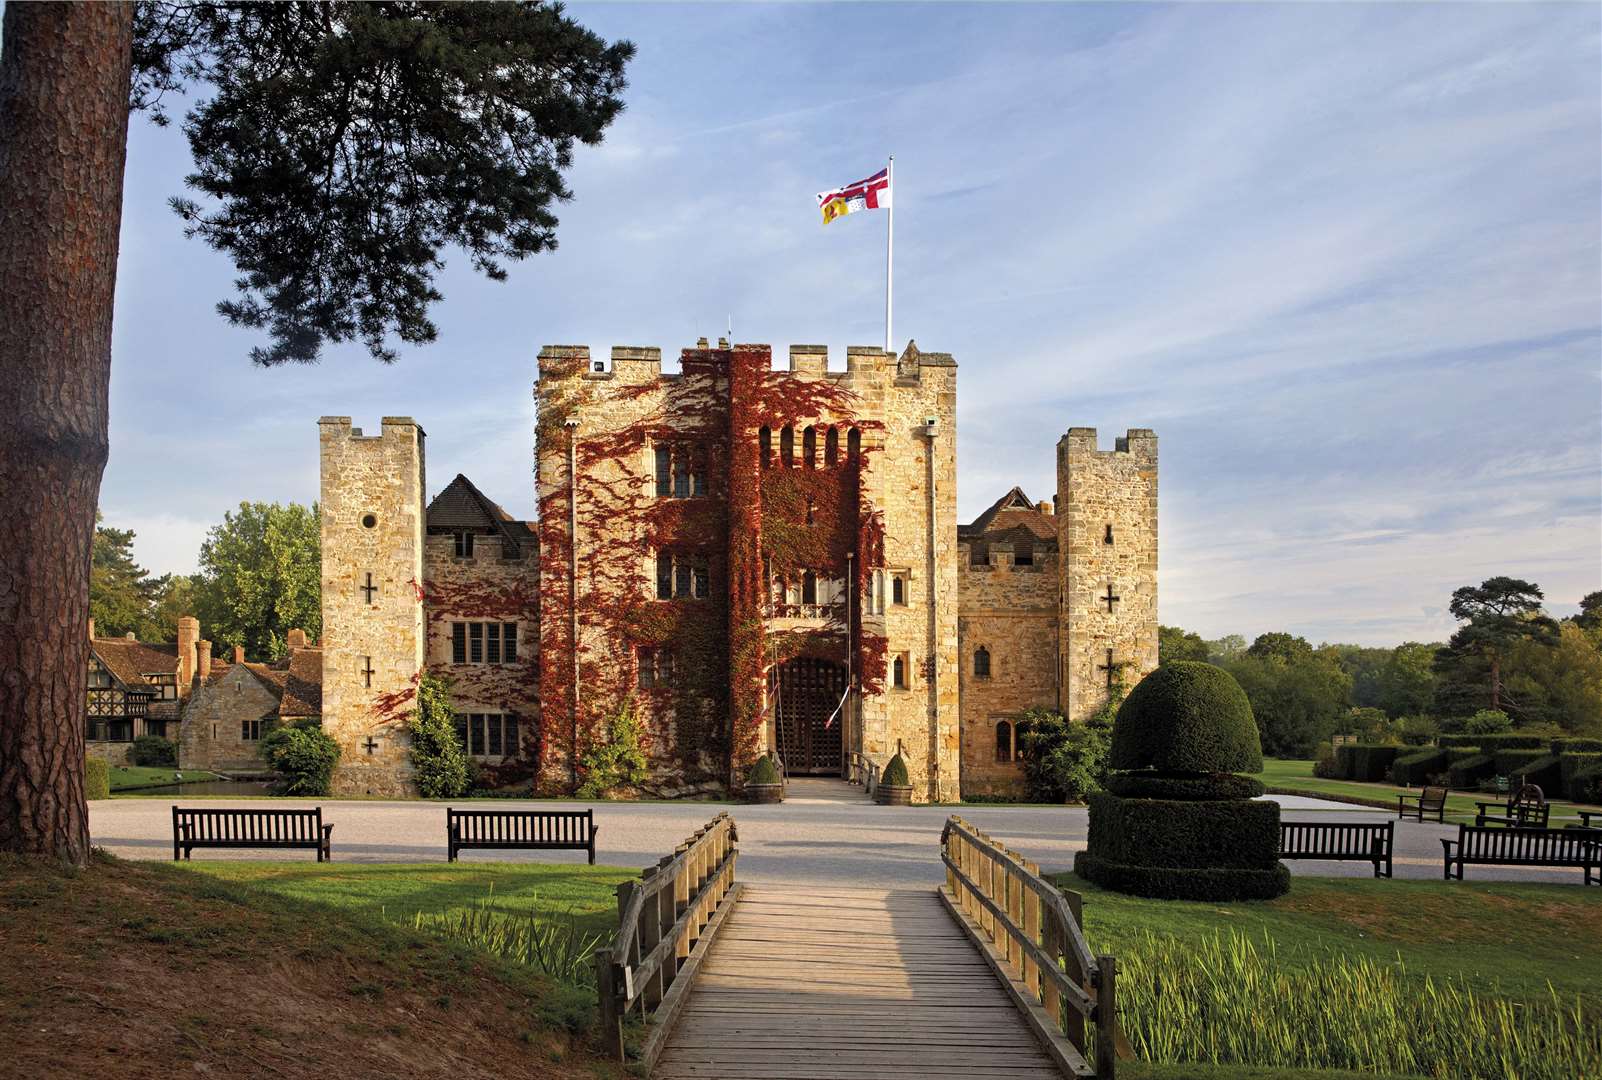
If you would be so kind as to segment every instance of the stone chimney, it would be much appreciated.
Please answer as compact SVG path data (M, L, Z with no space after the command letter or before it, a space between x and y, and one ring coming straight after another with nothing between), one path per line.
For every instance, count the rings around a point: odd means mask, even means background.
M88 638L92 641L95 637L95 621L93 617L88 619Z
M237 664L244 663L245 659L244 650L242 646L236 645L233 649L233 656L232 663Z
M287 647L290 652L307 647L307 640L305 632L301 629L295 628L287 631Z
M212 660L212 642L200 639L197 643L197 670L199 679L203 683L209 678Z
M1042 501L1038 503L1036 508L1039 513L1050 515L1054 514L1054 508L1051 502Z
M187 697L193 682L196 668L196 653L200 626L197 618L187 615L177 619L177 649L178 669L177 674L179 697Z

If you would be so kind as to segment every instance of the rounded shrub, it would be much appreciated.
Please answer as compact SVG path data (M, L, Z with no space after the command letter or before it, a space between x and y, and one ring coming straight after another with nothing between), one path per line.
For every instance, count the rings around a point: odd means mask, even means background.
M130 752L131 763L137 766L158 767L176 767L178 763L178 746L177 741L154 735L142 735L134 739Z
M313 720L296 722L293 726L275 728L262 740L261 751L265 760L279 775L277 794L297 796L324 796L330 793L333 772L341 753L340 745Z
M85 796L87 800L106 799L110 797L110 766L104 759L86 755L85 764Z
M885 766L880 778L880 784L890 786L910 786L910 776L908 768L899 750Z
M767 755L763 755L756 760L749 771L747 778L748 784L761 785L779 784L780 780L778 770L771 757Z
M1119 710L1113 733L1109 762L1111 769L1126 771L1149 769L1162 773L1255 773L1263 768L1260 738L1249 700L1231 674L1206 662L1174 661L1155 669L1132 690Z
M1113 774L1107 781L1106 792L1121 797L1167 800L1210 801L1252 799L1265 794L1265 786L1254 778L1227 773L1178 776L1142 772Z

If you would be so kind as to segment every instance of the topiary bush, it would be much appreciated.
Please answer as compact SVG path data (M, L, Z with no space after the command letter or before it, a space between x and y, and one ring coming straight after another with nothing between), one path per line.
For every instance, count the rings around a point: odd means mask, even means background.
M1560 765L1561 757L1555 754L1545 754L1513 770L1509 775L1521 775L1525 783L1538 785L1548 799L1562 797L1562 782Z
M133 765L151 767L176 767L178 763L178 747L176 741L159 736L143 735L134 739L130 752L130 760Z
M1108 794L1130 798L1206 801L1252 799L1265 794L1266 786L1255 778L1226 773L1191 776L1164 775L1149 773L1117 773L1109 777L1106 787Z
M747 775L747 784L770 785L781 783L777 767L770 756L764 754L755 761Z
M1336 748L1337 774L1342 779L1362 781L1384 781L1388 776L1390 767L1405 748L1392 744L1349 744Z
M1257 773L1263 769L1260 737L1248 698L1235 679L1222 669L1199 661L1173 661L1154 670L1132 690L1118 711L1108 762L1110 769L1124 771L1147 769L1165 773Z
M1266 899L1283 894L1289 887L1289 873L1277 859L1280 808L1276 802L1252 802L1264 789L1254 778L1232 775L1238 771L1260 772L1262 759L1257 726L1244 693L1227 672L1204 664L1176 661L1159 668L1136 686L1119 710L1113 733L1108 791L1091 796L1088 847L1076 856L1075 869L1082 877L1111 889L1154 898L1212 900Z
M1495 758L1489 754L1477 753L1451 763L1447 771L1449 788L1460 790L1474 790L1481 781L1495 774Z
M1545 735L1502 732L1503 733L1446 735L1440 738L1439 743L1442 747L1456 748L1470 746L1477 747L1488 754L1503 750L1550 750L1552 739Z
M1590 793L1590 778L1594 774L1602 778L1602 752L1588 753L1565 753L1560 756L1560 769L1562 793L1564 798L1580 801L1597 801L1596 796Z
M1437 747L1431 747L1418 752L1397 757L1390 767L1389 776L1391 783L1399 786L1427 785L1431 778L1445 772L1447 767L1447 752Z
M890 786L910 786L910 776L908 768L899 750L885 766L880 777L880 784Z
M276 727L261 741L261 752L265 761L280 776L274 792L281 795L306 796L324 796L330 794L332 773L341 755L339 744L324 731L316 720L302 720L289 727Z
M110 798L110 766L104 759L86 755L85 764L85 797L89 800L106 799Z
M1579 753L1595 753L1602 752L1602 739L1578 738L1566 738L1553 739L1550 745L1551 753L1560 754L1568 752Z
M416 707L410 715L408 723L411 734L410 759L414 772L413 777L422 797L436 799L457 798L466 793L471 785L467 755L456 730L454 712L449 700L448 683L436 676L425 673L419 680Z

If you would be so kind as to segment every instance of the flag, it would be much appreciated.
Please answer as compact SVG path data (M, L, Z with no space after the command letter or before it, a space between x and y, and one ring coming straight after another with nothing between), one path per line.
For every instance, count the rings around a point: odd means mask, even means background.
M890 207L892 195L888 169L884 169L868 178L840 188L818 193L817 197L825 225L847 213Z

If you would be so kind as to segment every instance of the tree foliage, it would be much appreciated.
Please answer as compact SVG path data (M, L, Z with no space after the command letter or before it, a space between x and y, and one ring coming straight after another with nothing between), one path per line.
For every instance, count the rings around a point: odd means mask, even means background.
M426 672L419 678L416 707L408 718L411 736L410 759L419 793L426 798L457 798L467 793L470 781L467 755L456 730L447 681Z
M1482 705L1496 711L1503 707L1503 666L1514 646L1522 641L1550 645L1557 642L1557 623L1542 611L1543 591L1533 583L1505 576L1495 576L1476 586L1464 586L1454 591L1448 609L1463 624L1437 655L1434 671L1442 678L1440 689L1448 711L1464 713Z
M1286 659L1283 653L1255 654L1249 652L1223 665L1245 691L1258 725L1264 753L1280 757L1310 757L1317 744L1330 738L1349 706L1351 678L1327 657L1315 655L1311 649L1288 652L1297 659Z
M607 720L605 737L588 748L580 758L580 772L584 778L576 794L583 799L604 798L621 789L635 787L644 782L647 776L647 761L643 746L644 727L639 717L634 699L629 695L621 704L617 712Z
M1209 643L1202 639L1200 635L1174 626L1159 626L1159 664L1165 664L1176 660L1189 661L1208 661L1210 654Z
M132 548L136 533L100 524L98 514L92 549L89 589L90 613L95 622L97 636L120 637L131 631L146 641L159 585L134 558Z
M321 636L320 519L318 505L241 502L238 510L225 514L224 522L210 530L200 552L201 575L197 591L198 614L208 639L229 647L242 646L250 657L282 658L289 629L303 629L312 641Z
M538 3L391 3L142 3L139 7L132 100L164 121L163 97L188 85L210 92L182 121L197 167L185 183L201 197L171 200L188 233L229 254L240 272L237 298L217 305L232 324L268 330L273 344L252 351L256 363L314 362L325 344L359 340L380 360L395 359L391 336L412 344L432 342L438 333L428 311L441 297L435 283L445 247L464 249L475 269L495 281L506 278L505 264L557 246L555 204L572 197L563 180L576 143L596 144L621 109L630 42L609 43L565 16L559 5Z
M1071 724L1057 711L1040 708L1031 708L1017 721L1016 736L1029 800L1047 803L1082 802L1091 794L1104 788L1108 775L1108 763L1114 720L1126 694L1122 683L1116 681L1107 701L1082 724Z

